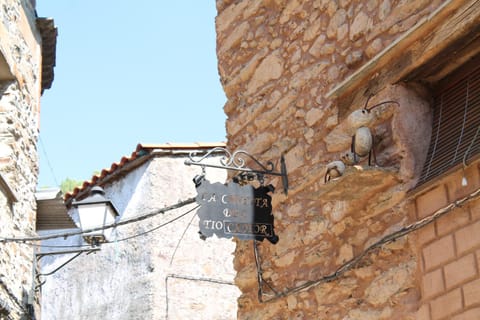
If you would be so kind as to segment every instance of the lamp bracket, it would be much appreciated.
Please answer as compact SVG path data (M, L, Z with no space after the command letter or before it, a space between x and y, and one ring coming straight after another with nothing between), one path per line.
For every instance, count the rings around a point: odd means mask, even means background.
M75 253L75 255L70 258L58 267L51 271L47 273L39 273L37 274L34 270L36 280L39 284L35 286L35 291L41 288L46 281L41 281L40 277L44 277L49 276L55 273L77 258L83 253L90 254L100 250L100 247L92 247L94 248L83 249L67 250L35 253L35 260L38 261L45 256L60 255L71 254Z
M260 175L260 176L267 175L279 176L282 177L283 188L286 195L288 192L288 179L286 166L283 154L280 159L280 172L275 171L275 166L272 161L268 161L265 165L263 164L249 153L243 150L238 150L233 153L222 147L215 147L196 159L197 153L195 152L191 152L188 159L185 161L185 165L195 165L203 167L201 168L209 167L235 171ZM220 160L220 164L214 164L206 163L205 160L214 154L219 154L223 154L223 156ZM259 169L255 169L247 167L245 157L253 161Z
M54 251L44 252L40 252L36 253L36 257L39 259L40 259L45 256L58 255L62 255L76 253L85 253L89 254L100 250L100 247L91 247L93 248L80 249L68 250Z

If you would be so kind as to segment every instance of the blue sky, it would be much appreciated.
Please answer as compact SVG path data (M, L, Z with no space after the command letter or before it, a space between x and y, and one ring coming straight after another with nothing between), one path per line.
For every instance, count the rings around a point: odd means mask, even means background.
M55 76L52 88L44 92L41 100L40 141L39 146L40 166L39 187L57 186L67 177L80 180L89 180L94 172L109 167L123 156L131 154L138 143L193 142L210 142L225 141L225 117L223 109L226 99L220 84L215 49L216 44L215 27L215 1L165 1L61 0L37 0L37 16L53 18L58 29Z

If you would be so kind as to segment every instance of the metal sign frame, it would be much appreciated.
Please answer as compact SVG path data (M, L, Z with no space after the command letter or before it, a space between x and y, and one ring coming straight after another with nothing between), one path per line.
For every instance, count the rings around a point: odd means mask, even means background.
M189 159L185 160L185 165L194 165L204 167L209 167L235 171L260 175L262 180L264 175L280 176L282 178L283 190L286 196L288 193L288 180L286 164L283 154L281 155L280 162L280 172L275 171L275 166L273 162L269 161L264 165L254 157L244 150L238 150L232 153L225 148L221 147L217 147L210 150L205 154L197 159L195 159L197 153L192 151L189 155ZM220 164L218 165L202 162L211 156L222 152L224 155L220 160ZM252 160L260 169L253 169L246 166L246 160L241 156L245 156Z

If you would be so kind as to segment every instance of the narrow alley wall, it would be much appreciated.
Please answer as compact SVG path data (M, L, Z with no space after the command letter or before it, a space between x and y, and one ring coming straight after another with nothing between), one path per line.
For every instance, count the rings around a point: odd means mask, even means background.
M38 163L37 144L39 121L41 82L41 35L35 24L36 12L29 1L0 1L0 236L5 237L22 237L35 234L35 220L36 210L35 191L38 175ZM34 249L29 245L11 242L0 243L0 318L23 319L33 314L34 307L38 302L34 295L33 271L34 267Z
M424 87L385 83L380 91L360 93L361 98L341 107L328 93L337 85L440 6L443 1L399 1L391 0L351 1L302 1L294 0L240 1L218 0L216 25L217 35L217 51L221 81L228 100L226 104L228 145L231 150L244 149L261 160L279 162L280 156L285 155L290 185L288 196L281 193L281 181L277 178L269 178L278 190L273 198L276 233L281 237L277 245L264 242L258 245L263 282L259 284L255 257L251 242L238 240L235 255L236 283L243 293L239 299L238 319L414 319L419 308L420 290L418 284L416 247L412 237L408 236L370 252L353 269L345 264L380 239L415 220L406 200L406 192L415 185L425 159L431 132L430 100ZM365 158L358 167L347 166L344 177L324 182L328 164L347 155L355 129L354 120L372 93L368 106L390 101L372 111L364 125L372 129L376 136L377 167L368 167Z
M42 288L42 319L57 320L73 317L78 320L107 319L236 319L236 300L240 292L234 284L233 256L234 244L230 239L209 238L201 241L198 233L199 229L195 203L156 216L152 218L116 228L111 243L102 245L100 252L81 256L51 276L41 277L46 281ZM105 186L106 195L115 204L123 220L154 212L195 196L196 192L192 179L203 171L198 167L185 165L186 154L173 156L158 156ZM224 170L206 169L208 180L224 182L226 175ZM46 273L67 260L70 256L64 256L53 261L46 260L41 269ZM62 238L49 243L62 243Z

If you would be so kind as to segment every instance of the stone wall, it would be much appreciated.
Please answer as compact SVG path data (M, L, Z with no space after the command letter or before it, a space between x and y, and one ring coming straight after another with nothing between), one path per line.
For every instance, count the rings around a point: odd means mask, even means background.
M117 228L111 243L102 245L100 252L81 256L53 275L41 278L46 281L42 288L42 317L49 320L73 318L80 320L107 319L236 319L236 300L240 292L233 284L233 257L234 243L228 239L209 238L204 241L199 238L198 218L195 214L195 203L155 217ZM197 195L192 178L201 173L200 167L184 165L186 154L174 156L158 156L120 178L104 186L105 191L120 212L122 220L154 212ZM42 258L42 272L47 273L66 261L70 256L60 256L53 259ZM207 169L206 176L211 181L225 181L225 170ZM77 237L73 239L54 239L43 244L53 244L82 245L82 240ZM167 222L185 213L189 214L172 222ZM132 236L129 240L114 242Z
M365 91L362 102L349 106L340 106L327 93L437 8L442 1L344 1L252 0L247 1L217 1L217 51L221 81L228 99L224 109L228 117L227 130L229 150L244 149L263 161L278 161L281 155L285 155L290 185L288 196L277 192L273 198L276 233L280 236L279 244L260 243L259 250L263 275L263 303L259 301L256 263L250 241L238 241L235 253L236 282L242 292L239 302L238 319L414 319L419 306L421 291L418 284L416 244L410 235L363 255L366 249L380 239L396 231L416 218L410 210L407 193L415 184L426 156L431 127L430 94L422 86L407 84L384 84L382 89L373 93L368 106L391 100L396 102L377 107L363 120L360 112L370 95ZM352 136L360 126L368 126L376 139L377 167L368 167L364 158L358 167L348 166L342 177L325 183L326 166L348 154ZM347 263L358 256L364 256L353 268ZM281 190L280 178L271 178L277 189Z
M5 237L19 237L34 234L36 206L34 194L37 182L38 169L37 144L40 97L40 68L41 64L40 37L35 25L35 13L29 1L0 1L0 52L6 62L1 72L4 77L0 84L0 174L5 181L0 194L0 236ZM10 319L23 319L29 315L28 304L33 304L33 248L27 245L14 243L0 243L0 317L6 316Z

